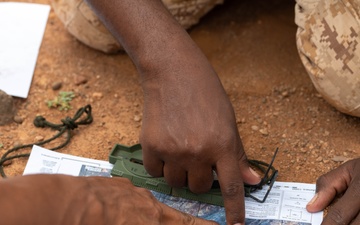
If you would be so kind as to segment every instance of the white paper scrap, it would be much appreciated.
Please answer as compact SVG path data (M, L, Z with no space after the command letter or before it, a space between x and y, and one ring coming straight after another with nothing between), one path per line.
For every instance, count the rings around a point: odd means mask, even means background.
M27 98L31 83L39 51L46 25L50 10L50 6L48 5L29 3L2 2L0 5L0 89L10 95L23 98Z

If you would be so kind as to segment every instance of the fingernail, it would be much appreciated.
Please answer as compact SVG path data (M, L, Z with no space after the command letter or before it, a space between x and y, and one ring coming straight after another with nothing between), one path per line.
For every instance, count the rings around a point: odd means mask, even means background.
M318 196L318 194L314 194L316 195L309 201L307 205L311 205L312 204L317 200Z
M257 177L260 178L260 175L250 167L249 168L251 173ZM234 224L237 225L239 224Z

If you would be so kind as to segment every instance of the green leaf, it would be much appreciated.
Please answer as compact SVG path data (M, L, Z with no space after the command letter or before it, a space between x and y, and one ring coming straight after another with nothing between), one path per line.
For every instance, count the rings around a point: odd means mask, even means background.
M48 107L51 108L59 108L60 111L64 110L66 111L72 108L71 104L70 103L75 96L75 95L73 92L69 91L70 92L63 91L61 92L59 92L59 94L55 99L46 101Z

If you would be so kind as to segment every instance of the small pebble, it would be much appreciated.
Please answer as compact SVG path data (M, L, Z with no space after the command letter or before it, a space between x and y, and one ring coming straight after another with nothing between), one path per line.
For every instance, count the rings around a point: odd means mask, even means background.
M140 122L141 120L140 116L136 115L134 117L134 121L136 122Z
M335 162L343 162L348 160L348 158L343 156L336 156L331 159L331 160Z
M35 141L39 142L44 140L44 137L39 135L35 137Z
M104 95L100 92L94 92L92 95L93 98L97 99L101 99L103 96Z
M258 131L265 136L269 135L268 130L265 128L261 129Z
M77 75L75 78L75 85L79 85L87 83L87 81L88 81L86 77L81 75Z
M21 124L22 124L23 120L23 118L17 115L15 115L14 118L13 118L16 123Z
M58 90L62 87L62 82L54 82L52 85L52 90L55 90L53 91Z
M288 91L284 91L280 94L284 97L288 97L289 95Z
M16 142L13 144L14 149L15 147L19 147L23 144L22 143L18 141L14 141Z
M251 128L254 132L255 131L259 130L259 127L255 125L251 126Z

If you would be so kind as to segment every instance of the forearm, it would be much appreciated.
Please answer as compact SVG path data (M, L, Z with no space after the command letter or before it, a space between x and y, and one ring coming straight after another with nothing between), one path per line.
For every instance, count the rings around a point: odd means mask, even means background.
M76 222L82 219L76 215L81 215L81 209L82 211L81 202L77 202L74 196L80 196L77 192L81 190L81 186L80 183L67 183L74 178L61 175L31 175L27 176L5 179L0 181L0 191L1 195L0 202L0 210L1 224L46 225L79 224ZM78 212L71 211L69 206L73 207L73 204L79 204ZM70 188L65 186L72 186Z
M187 33L172 16L160 0L124 0L120 1L114 0L101 1L97 0L86 0L104 23L121 44L132 59L139 71L141 76L146 76L150 73L152 77L161 73L165 70L173 70L174 64L192 67L202 63L211 67L206 58Z
M213 170L216 169L222 189L228 224L234 224L244 222L244 206L243 181L250 184L256 184L260 182L260 178L254 175L249 168L236 125L234 111L230 101L216 73L205 56L186 32L169 13L160 0L86 0L131 57L139 72L144 95L144 109L140 139L143 151L143 162L147 172L153 176L163 176L171 186L180 187L187 185L193 193L201 193L209 190L213 181Z

